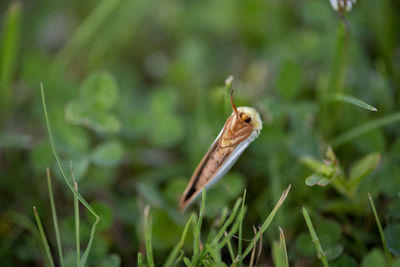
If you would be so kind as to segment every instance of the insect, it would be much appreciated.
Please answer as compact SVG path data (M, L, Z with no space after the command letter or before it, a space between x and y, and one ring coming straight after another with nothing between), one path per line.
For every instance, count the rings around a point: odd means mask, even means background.
M195 170L180 200L180 209L183 211L192 203L201 192L203 188L207 189L220 179L227 173L250 143L258 136L262 128L262 122L258 113L254 108L248 107L236 107L233 100L233 90L231 90L230 99L233 112L228 118L223 128L207 152L204 156Z

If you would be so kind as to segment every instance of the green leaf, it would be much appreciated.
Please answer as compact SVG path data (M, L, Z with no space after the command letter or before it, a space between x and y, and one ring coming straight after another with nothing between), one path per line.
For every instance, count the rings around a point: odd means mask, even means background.
M352 189L355 189L363 179L366 175L367 175L377 167L380 161L381 155L378 153L372 153L368 155L367 155L354 164L354 166L350 169L349 184Z
M112 254L108 256L107 257L107 258L101 261L99 267L119 267L121 264L121 257L116 254Z
M342 255L337 259L336 260L331 262L330 265L332 267L357 267L357 264L355 260L351 257L346 254Z
M326 256L328 261L331 261L337 258L343 253L344 247L342 245L338 244L335 245L331 247L329 247L325 250Z
M381 250L381 249L376 248L367 253L363 258L361 263L361 267L368 267L385 266L386 264L385 256Z
M113 220L113 213L111 208L108 204L101 202L94 202L92 206L93 210L102 218L98 225L98 230L100 231L108 229L112 224ZM95 222L95 218L91 217L90 216L89 222L93 223Z
M307 177L305 181L306 185L311 186L317 185L321 186L325 186L329 184L331 180L322 175L317 173L315 173L308 177Z
M385 239L386 237L387 244L389 251L395 255L396 256L400 256L400 224L393 224L388 226L387 226L384 231Z
M118 89L117 84L111 74L104 72L95 72L85 81L81 87L81 96L76 100L71 102L66 106L65 113L66 119L72 123L79 125L83 125L99 132L110 133L118 132L120 129L120 123L118 119L110 110L116 103L118 96Z
M89 101L91 107L97 110L98 109L102 110L104 109L108 109L114 106L117 100L118 96L118 87L116 81L110 73L103 71L92 73L84 82L81 87L81 101Z
M95 148L90 157L91 161L96 164L101 166L112 167L118 165L121 161L123 157L124 150L122 145L121 144L121 143L116 140L110 140L112 141L107 141L101 144Z
M374 107L354 97L347 95L338 93L334 95L331 100L334 101L344 102L363 108L372 111L376 111L378 110Z

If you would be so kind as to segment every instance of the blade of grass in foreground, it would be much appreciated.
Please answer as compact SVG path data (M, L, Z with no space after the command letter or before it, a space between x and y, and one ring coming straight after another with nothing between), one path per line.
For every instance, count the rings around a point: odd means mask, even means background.
M244 191L242 203L240 213L239 229L238 246L238 254L239 256L242 252L242 228L244 217L244 206L246 195L246 188Z
M182 247L184 243L186 236L188 230L191 223L191 222L195 216L195 214L192 214L192 215L187 222L182 233L181 239L180 240L173 249L165 262L163 266L166 267L172 266L174 264L175 260L178 256L178 254Z
M75 226L75 230L76 248L76 252L77 266L79 267L80 265L80 232L79 213L79 201L75 194L74 195L74 208ZM72 169L72 162L70 162L70 167L71 175L73 179L74 188L77 193L78 191L78 185L76 181L75 176Z
M60 263L61 267L65 266L64 265L63 260L63 256L61 240L60 234L58 221L56 209L52 190L51 178L49 166L48 168L47 166L46 171L47 181L51 207L52 213L53 223L55 231L56 237L57 247L59 255Z
M149 211L150 207L148 206L146 206L144 212L144 227L146 256L147 263L149 267L155 267L154 262L152 248L152 218L153 217L149 216Z
M236 202L233 209L231 214L228 218L215 236L213 240L213 241L206 245L204 249L201 252L201 256L199 257L204 257L207 253L210 248L217 244L217 243L221 238L224 234L226 230L232 223L238 212L240 205L242 201L242 198L239 198ZM217 248L218 250L221 248Z
M137 259L137 263L138 267L142 267L143 265L142 258L142 256L141 252L138 252Z
M333 94L332 101L338 101L347 103L366 109L372 111L376 111L378 110L374 107L354 97L347 95L338 93L334 95Z
M194 251L193 258L193 262L196 262L197 260L198 255L200 251L201 234L201 230L202 222L204 214L205 208L205 203L206 193L204 189L202 191L202 197L201 204L198 221L197 220L197 225L194 231L194 242L193 247Z
M56 64L63 66L63 67L67 65L83 46L94 36L101 26L117 5L121 0L103 0L95 7L91 13L79 27L72 36L67 43L56 56Z
M289 186L282 194L280 198L275 206L271 212L262 225L260 229L247 247L244 252L239 258L239 262L242 262L247 255L249 254L253 247L261 236L266 230L269 226L275 216L275 215L280 207L284 202L290 190L291 186L290 184Z
M285 261L285 266L288 267L289 267L288 257L287 253L286 244L285 240L284 233L281 227L279 227L280 235L280 242L281 252L282 250L284 255Z
M374 204L370 193L368 193L368 196L372 210L374 214L375 219L377 223L378 228L381 238L382 243L387 261L389 266L391 266L392 262L392 257L387 246L386 240L384 234L379 218Z
M280 239L279 243L276 241L273 242L272 250L272 254L273 262L275 267L287 267L289 266L287 253L285 241L283 230L279 227L280 235Z
M368 132L373 130L384 126L395 122L400 121L400 112L397 112L380 118L375 120L373 120L360 126L358 126L332 139L329 143L332 147L333 148L337 147L351 140Z
M35 206L33 208L34 214L37 224L39 230L43 243L49 262L51 267L54 267L54 263L52 255L50 249L41 221Z
M45 98L43 85L41 82L41 90L42 102L46 123L47 128L50 142L52 150L57 162L59 168L64 180L69 188L72 192L86 208L96 219L92 226L91 232L88 244L85 250L82 258L80 262L80 266L85 266L88 255L91 249L92 244L97 225L100 220L100 218L90 205L87 202L73 187L68 178L63 166L55 144L54 138L50 124L50 121L48 115Z
M10 100L12 92L11 91L11 85L12 77L15 71L16 59L18 54L20 29L21 21L21 3L18 1L13 1L10 6L6 14L5 19L3 25L2 35L0 39L2 39L0 54L0 93L1 115L4 116L10 106L11 101Z
M319 241L319 239L312 224L309 214L305 207L303 207L303 215L304 217L311 236L313 242L317 251L317 255L318 259L320 259L324 267L328 267L329 265L325 254Z

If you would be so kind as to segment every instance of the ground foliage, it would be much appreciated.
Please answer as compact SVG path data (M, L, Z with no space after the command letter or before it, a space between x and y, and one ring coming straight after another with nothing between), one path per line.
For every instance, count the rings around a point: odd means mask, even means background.
M260 110L265 127L226 177L207 193L200 238L207 246L206 233L215 233L221 214L229 216L236 201L246 188L246 215L243 221L243 251L254 236L252 225L261 226L284 190L291 183L291 191L264 235L262 251L258 263L286 266L280 254L286 242L288 262L293 266L317 266L321 264L309 232L314 228L326 261L332 266L383 266L387 261L398 267L400 251L400 45L400 5L394 0L359 0L343 18L333 10L328 0L280 0L130 1L126 0L76 1L38 1L1 1L0 6L0 165L0 259L2 266L40 266L48 263L32 209L36 205L57 266L59 262L46 178L46 167L50 167L65 267L76 265L75 244L74 196L63 179L50 146L40 92L40 82L44 85L48 113L61 162L70 177L70 166L82 194L100 218L87 262L88 266L132 266L137 264L137 252L146 260L144 228L152 226L150 242L156 267L164 262L179 240L189 218L198 225L198 216L178 212L178 200L195 167L223 125L230 111L227 105L224 80L233 74L236 104L252 106ZM80 236L82 248L86 247L95 218L80 205ZM185 255L181 263L193 264L193 240L196 227L191 227L182 245ZM375 204L385 238L383 244L371 204ZM232 262L228 248L224 246L219 257L228 264ZM144 224L146 205L152 220ZM239 240L232 237L234 252ZM199 204L191 208L198 214Z

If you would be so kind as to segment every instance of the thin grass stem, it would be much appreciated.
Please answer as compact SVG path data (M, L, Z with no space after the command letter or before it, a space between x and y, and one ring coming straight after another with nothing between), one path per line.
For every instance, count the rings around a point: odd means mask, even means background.
M88 41L95 36L96 32L100 29L101 26L117 5L121 0L103 0L97 5L91 13L78 28L72 36L64 47L59 52L56 57L56 65L61 65L59 66L65 67Z
M179 252L183 246L189 228L192 220L194 219L196 215L194 214L192 214L192 215L187 222L182 233L180 241L179 241L173 249L165 262L163 266L166 267L173 266L174 263L177 257Z
M52 185L51 180L51 176L49 167L46 168L46 172L50 201L53 223L55 231L56 236L57 248L61 267L65 266L64 265L63 258L63 253L60 234L58 221L55 203L53 195Z
M303 209L303 215L304 217L311 236L313 242L317 251L317 256L320 260L322 263L324 267L328 267L329 265L325 254L319 241L319 239L314 228L309 215L308 212L304 206Z
M229 239L228 236L227 232L224 232L224 234L227 239L227 245L228 249L232 262L236 259L235 258L232 245L230 241L230 237Z
M152 218L149 214L149 211L150 207L146 205L144 212L144 227L146 256L146 260L149 267L153 267L155 266L153 257L152 244Z
M242 200L242 203L240 213L239 229L238 248L238 254L240 255L242 252L242 232L244 216L244 209L246 194L246 190L245 188Z
M64 180L69 188L73 193L86 208L96 219L92 227L89 241L82 258L79 264L83 267L85 266L86 260L90 251L94 236L96 229L96 227L100 220L100 218L87 201L75 190L73 186L70 182L65 171L63 166L55 144L54 138L50 124L50 122L47 110L44 92L43 84L41 82L41 90L42 102L46 123L47 128L50 142L52 150L57 162L59 168Z
M392 256L387 246L386 240L377 212L372 198L370 193L368 193L368 196L373 213L377 224L381 239L382 245L384 249L386 259L389 266L393 265L392 264Z
M75 227L75 231L76 247L76 251L77 267L81 266L80 265L80 235L79 208L79 201L75 194L74 197L74 209ZM78 191L78 185L76 181L75 176L72 169L72 162L70 162L70 167L71 175L73 179L74 188L77 193Z
M333 148L335 148L356 138L371 131L387 125L395 122L400 121L400 112L397 112L371 121L364 124L356 127L332 139L329 143L332 147Z
M51 267L55 267L54 262L50 249L45 233L43 227L38 213L35 206L34 205L33 210L34 214L37 224L41 237L45 251L49 261Z
M260 229L245 250L243 254L242 253L238 259L240 263L251 251L253 247L261 236L266 230L269 226L276 214L278 210L284 202L286 198L287 197L291 187L291 185L289 185L289 186L282 194L280 198L275 206L262 225Z

